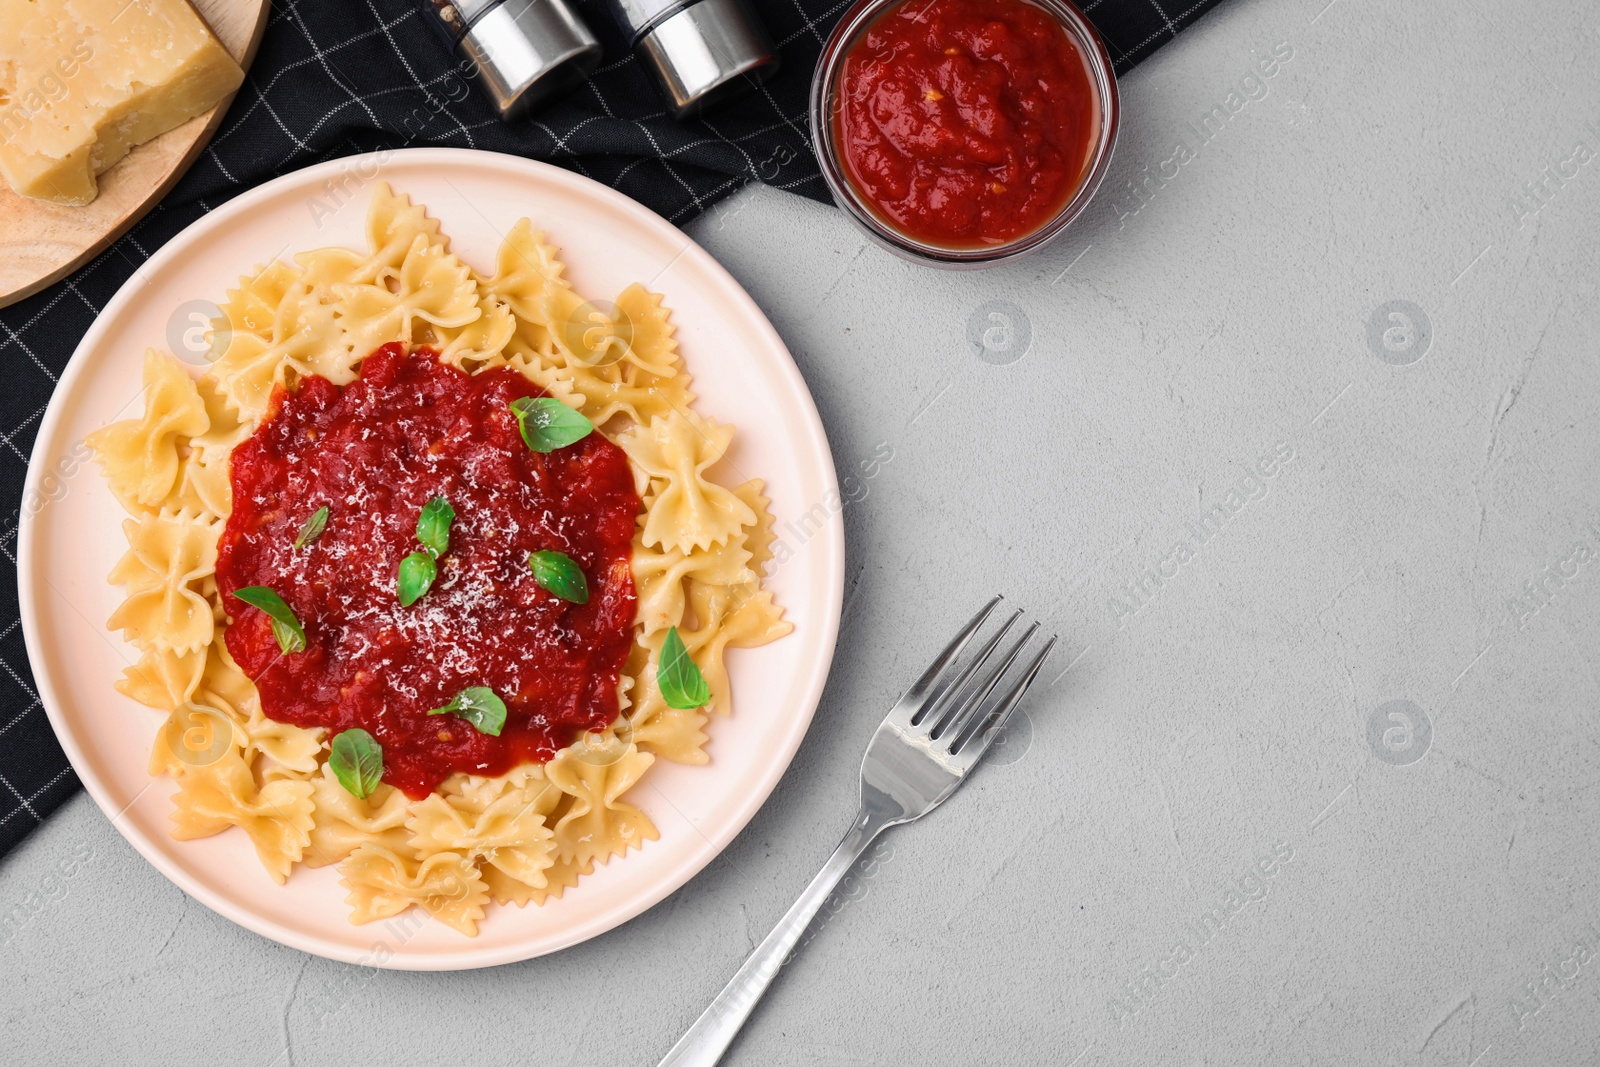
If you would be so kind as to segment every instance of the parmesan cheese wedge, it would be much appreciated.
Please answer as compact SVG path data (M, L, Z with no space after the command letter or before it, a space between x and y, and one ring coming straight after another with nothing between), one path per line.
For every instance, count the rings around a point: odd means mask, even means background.
M0 174L22 195L67 205L88 204L98 193L96 177L121 159L130 149L206 111L242 84L243 72L186 0L0 0Z

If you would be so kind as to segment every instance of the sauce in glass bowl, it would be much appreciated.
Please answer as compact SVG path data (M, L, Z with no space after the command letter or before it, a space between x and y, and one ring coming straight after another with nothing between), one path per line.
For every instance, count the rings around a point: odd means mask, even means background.
M904 257L934 266L971 267L1003 261L1042 247L1083 210L1109 165L1119 113L1112 63L1092 25L1068 0L860 0L841 20L826 44L813 86L811 121L824 178L839 205L874 239Z
M954 246L999 245L1034 230L1056 214L1079 186L1097 136L1094 93L1085 59L1057 20L1027 0L914 0L886 11L844 55L836 133L847 175L865 200L904 233L931 244Z

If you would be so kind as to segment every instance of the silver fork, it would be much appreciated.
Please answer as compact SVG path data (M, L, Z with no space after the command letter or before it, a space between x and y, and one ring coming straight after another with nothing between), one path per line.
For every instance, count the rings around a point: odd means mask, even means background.
M862 765L861 804L853 826L814 880L701 1016L660 1063L660 1067L713 1067L720 1059L832 890L883 830L924 816L950 796L979 762L1041 668L1056 639L1051 636L1004 690L995 690L1039 628L1035 622L988 671L985 666L1022 614L1018 610L962 666L960 658L1002 598L997 595L971 620L892 709L871 740Z

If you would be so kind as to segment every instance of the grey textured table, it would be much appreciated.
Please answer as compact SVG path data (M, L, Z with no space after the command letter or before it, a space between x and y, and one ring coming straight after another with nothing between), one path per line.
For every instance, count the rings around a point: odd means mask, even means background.
M653 1064L803 887L847 825L859 754L887 704L948 632L994 589L1048 616L1064 648L993 764L933 818L892 834L780 980L729 1059L739 1064L1592 1064L1600 1038L1600 719L1600 359L1600 71L1596 9L1583 3L1254 0L1223 6L1124 83L1125 125L1111 180L1083 222L1050 253L1004 270L945 276L904 265L868 246L837 213L776 191L749 189L690 228L767 309L812 384L843 476L885 446L894 456L848 505L849 589L839 655L812 733L772 800L721 859L664 904L615 932L553 957L475 974L373 973L298 954L230 925L167 884L81 796L0 865L0 906L44 901L0 949L6 1061L282 1065L287 1063Z

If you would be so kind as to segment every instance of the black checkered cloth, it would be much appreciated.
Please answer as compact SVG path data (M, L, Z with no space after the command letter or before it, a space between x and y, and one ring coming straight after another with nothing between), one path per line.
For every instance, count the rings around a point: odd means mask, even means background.
M0 565L0 853L8 850L79 787L50 727L33 684L19 618L15 565L23 478L34 436L61 370L98 311L151 253L199 217L248 187L311 164L355 153L415 145L473 148L536 158L576 170L639 200L673 222L683 223L751 179L825 202L828 197L808 141L807 106L811 73L828 32L853 0L757 0L755 6L780 47L782 70L762 91L696 122L678 123L667 117L648 75L630 55L596 0L574 3L606 48L603 64L587 84L528 120L505 124L461 73L419 16L419 4L402 0L291 0L275 5L259 52L213 143L165 200L105 253L61 283L0 312L0 359L7 381L0 395L0 502L7 516L0 543L9 566ZM1090 0L1083 9L1103 33L1120 74L1164 44L1219 0L1151 0Z

